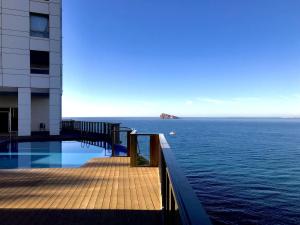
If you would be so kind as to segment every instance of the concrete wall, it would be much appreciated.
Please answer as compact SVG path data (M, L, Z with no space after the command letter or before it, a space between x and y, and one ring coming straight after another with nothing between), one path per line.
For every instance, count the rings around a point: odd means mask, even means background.
M49 98L49 121L50 131L50 135L59 135L60 131L61 112L61 95L60 90L56 89L50 89Z
M59 123L61 119L61 105L62 83L62 49L61 4L61 0L51 0L47 1L39 0L0 0L0 53L0 86L5 88L14 87L19 88L19 95L18 99L19 115L20 119L19 128L21 135L30 135L30 129L36 127L35 121L31 120L32 113L27 109L31 110L30 101L27 95L31 93L33 88L46 89L48 93L54 93L50 99L47 109L51 110L49 119L47 124L52 124L50 127L50 133L55 134L59 134ZM30 50L45 51L49 51L50 55L50 71L49 75L41 74L30 74ZM49 38L30 37L30 12L36 13L49 14ZM30 128L23 128L29 124ZM27 115L22 115L23 112Z
M1 63L0 80L0 86L7 87L20 87L43 88L52 88L61 89L61 66L62 62L61 33L61 6L59 0L42 1L34 0L0 0L1 10L1 15L0 22L2 22L1 33L0 37L2 50L2 54L0 59ZM50 51L50 75L38 74L30 74L30 50L46 51ZM49 24L50 38L39 38L30 36L30 12L49 14Z
M49 131L49 97L46 97L32 96L31 103L31 129L33 132L36 131L40 131L40 123L45 123L46 125L46 131Z

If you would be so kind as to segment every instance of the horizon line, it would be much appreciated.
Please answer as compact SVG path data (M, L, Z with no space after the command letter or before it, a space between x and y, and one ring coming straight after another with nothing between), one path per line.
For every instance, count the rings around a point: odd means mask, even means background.
M178 116L179 119L184 118L210 118L215 119L213 118L228 119L226 118L231 119L300 119L300 116ZM62 116L62 118L156 118L160 119L160 117L158 116ZM167 120L175 120L173 119L164 119Z

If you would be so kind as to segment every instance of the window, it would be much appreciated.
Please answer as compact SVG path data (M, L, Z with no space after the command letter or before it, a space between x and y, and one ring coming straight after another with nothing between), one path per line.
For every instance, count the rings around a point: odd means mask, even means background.
M30 51L30 63L31 73L34 74L49 74L49 52L41 51Z
M49 37L49 15L39 14L35 13L31 13L30 16L30 35L34 37L50 38Z

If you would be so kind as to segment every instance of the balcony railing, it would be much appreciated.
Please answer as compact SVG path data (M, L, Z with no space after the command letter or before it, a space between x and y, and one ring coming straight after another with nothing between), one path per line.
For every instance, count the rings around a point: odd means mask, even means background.
M66 134L82 139L91 143L100 143L97 141L103 141L110 145L112 152L112 156L115 156L115 152L116 148L125 145L124 149L128 148L129 140L128 142L129 135L132 131L132 129L125 127L120 127L120 123L97 122L85 121L63 120L61 124L61 130L62 134ZM129 156L128 150L126 155Z
M87 134L94 134L107 135L111 137L114 133L115 130L119 130L120 124L118 123L97 122L83 121L67 120L63 120L62 123L62 128L61 126L62 131L76 132L80 132L82 135ZM116 135L118 134L115 131Z
M138 166L138 136L146 136L150 137L150 161L149 165L153 167L159 167L161 184L162 203L164 216L164 223L167 225L211 225L211 221L202 206L182 170L179 166L169 145L164 135L162 134L141 134L134 131L130 133L129 138L130 146L128 150L130 153L130 163L132 167Z

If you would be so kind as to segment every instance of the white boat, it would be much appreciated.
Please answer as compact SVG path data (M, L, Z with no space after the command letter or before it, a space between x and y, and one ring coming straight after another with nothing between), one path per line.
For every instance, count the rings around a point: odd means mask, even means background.
M176 132L175 131L171 131L169 134L169 135L174 136L176 135Z

